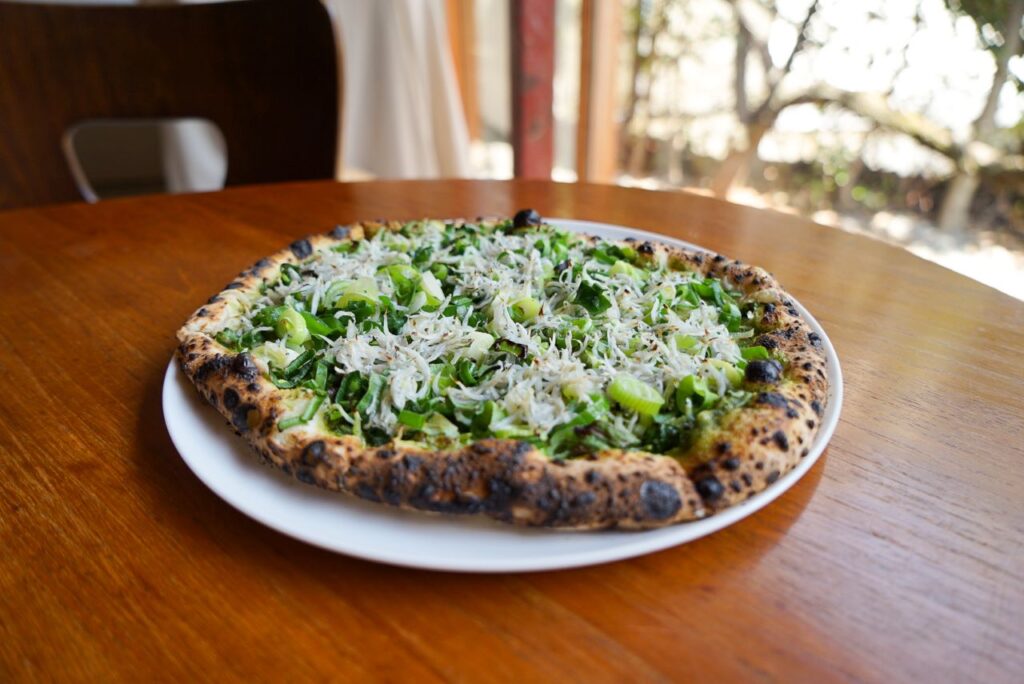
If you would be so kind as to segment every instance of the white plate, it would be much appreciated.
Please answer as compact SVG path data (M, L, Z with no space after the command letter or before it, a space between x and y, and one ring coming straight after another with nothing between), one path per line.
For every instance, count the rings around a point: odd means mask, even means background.
M405 566L450 571L493 572L550 570L595 564L637 556L688 542L726 527L764 507L796 483L820 457L837 424L842 400L842 377L836 352L821 326L798 302L797 308L823 340L831 389L823 422L808 455L793 470L749 500L706 519L645 532L571 532L518 528L486 520L436 516L398 510L305 485L259 462L214 409L206 405L173 361L167 368L163 390L163 407L166 424L174 445L195 474L220 497L245 514L282 533L326 549L366 559ZM692 247L687 243L643 231L582 221L556 220L551 221L568 229L616 239L633 237Z

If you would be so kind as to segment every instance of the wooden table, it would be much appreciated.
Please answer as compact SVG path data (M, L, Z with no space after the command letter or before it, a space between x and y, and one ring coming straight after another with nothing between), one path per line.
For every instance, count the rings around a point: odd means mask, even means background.
M0 680L44 678L143 681L158 678L468 680L711 680L1020 681L1024 673L1024 304L897 249L790 217L689 195L541 182L466 182L348 184L316 183L247 188L202 195L134 199L1 213L0 223ZM388 567L334 555L275 533L230 508L195 478L177 455L162 423L160 387L179 323L239 270L299 236L358 219L507 213L530 206L547 215L614 222L672 234L767 268L823 323L839 352L847 383L842 421L825 456L796 487L758 514L708 538L639 559L572 571L500 576L442 574Z

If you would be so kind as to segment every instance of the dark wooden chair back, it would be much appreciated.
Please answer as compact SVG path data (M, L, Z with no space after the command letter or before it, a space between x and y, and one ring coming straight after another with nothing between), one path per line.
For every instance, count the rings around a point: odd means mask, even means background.
M318 0L250 0L196 5L126 6L63 6L0 2L0 208L82 199L61 144L68 129L85 120L129 118L202 117L214 122L223 132L228 151L227 185L334 177L339 120L338 59L329 14Z

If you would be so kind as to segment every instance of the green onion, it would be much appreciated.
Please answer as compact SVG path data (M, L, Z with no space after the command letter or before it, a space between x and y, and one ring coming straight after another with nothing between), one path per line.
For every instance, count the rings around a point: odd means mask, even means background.
M379 290L373 278L365 277L349 281L336 281L329 286L323 298L326 307L345 308L354 303L362 302L376 308L378 302Z
M307 329L311 335L328 335L332 332L332 328L321 319L308 312L302 312L301 315L305 322Z
M284 370L283 374L285 378L290 379L299 374L299 372L313 357L315 353L311 350L305 350L296 357L292 361Z
M430 272L440 281L446 280L449 270L447 266L440 263L436 263L430 268Z
M301 345L309 339L310 334L303 316L292 308L285 307L280 313L275 327L275 331L279 338L285 339L286 344L293 346Z
M770 358L770 355L767 349L763 346L754 346L741 349L742 358L746 360L766 360Z
M421 267L427 264L433 252L433 248L428 245L418 249L413 253L412 260L412 266Z
M402 424L414 430L421 430L426 423L427 419L426 415L403 409L398 416L398 421Z
M395 288L395 293L399 302L406 304L415 292L420 280L420 275L415 269L408 265L404 264L393 264L382 268L391 280Z
M619 374L610 383L607 390L608 395L623 407L641 414L652 416L657 414L664 403L664 399L656 389L628 374Z
M645 280L649 277L646 272L622 260L619 260L614 263L609 271L610 275L614 276L622 274L634 280L639 281Z
M678 334L674 336L674 341L677 349L681 351L691 351L695 349L700 342L694 336L689 335Z
M313 398L307 405L302 414L281 420L277 423L278 430L283 431L295 426L305 424L309 422L323 403L326 397L318 395Z
M728 382L732 385L741 385L744 379L744 374L732 364L723 360L717 359L710 359L706 362L724 373ZM716 387L719 394L723 394L729 388Z
M325 397L317 394L309 403L301 416L301 418L304 423L310 421L324 401Z
M695 375L691 375L682 379L676 388L675 397L678 410L685 413L687 411L686 403L689 398L695 407L699 408L705 405L712 405L717 401L718 396L708 388L706 381Z
M598 314L602 313L611 307L611 302L605 294L604 290L592 281L585 281L580 284L574 302L582 306L592 314Z
M232 350L237 349L240 343L239 335L235 332L228 329L224 329L217 333L215 337L216 341L225 347Z
M284 431L290 428L305 423L300 416L289 417L278 422L277 426L279 431Z
M301 272L299 268L293 264L289 263L284 263L280 268L280 279L283 284L291 284L293 277L301 277Z
M474 364L467 359L460 359L456 365L456 371L459 378L464 385L469 386L476 386L479 382L474 373Z
M537 316L541 308L541 303L537 300L530 296L526 296L517 299L510 303L510 314L514 322L520 323L531 320Z
M316 362L314 377L314 382L315 388L319 391L325 391L329 372L328 364L321 360Z
M479 434L485 434L489 432L491 423L501 419L503 413L500 407L492 400L488 400L482 403L478 411L472 416L471 427L474 433Z
M364 395L357 404L356 409L359 413L365 414L376 404L377 398L384 385L384 378L379 374L373 373L370 375L368 387Z
M451 438L459 437L459 428L446 418L441 413L433 413L423 427L422 432L429 436L443 436Z

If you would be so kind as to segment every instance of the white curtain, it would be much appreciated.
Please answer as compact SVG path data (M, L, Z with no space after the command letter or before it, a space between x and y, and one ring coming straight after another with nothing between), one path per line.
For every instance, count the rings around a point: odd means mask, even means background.
M324 0L332 17L342 59L343 88L340 175L358 176L365 174L387 178L465 177L469 175L469 139L449 46L444 0ZM225 171L224 142L216 132L196 121L163 126L165 176L172 193L215 189L221 186Z

